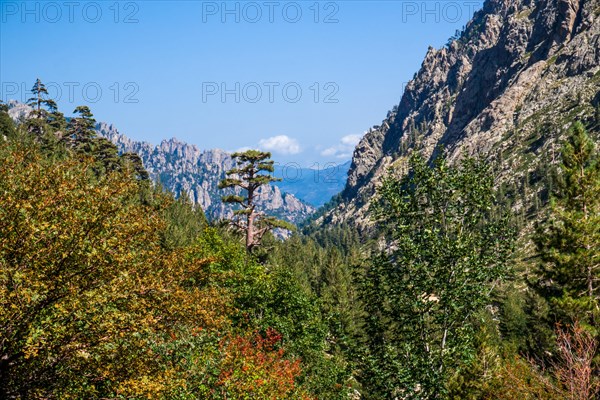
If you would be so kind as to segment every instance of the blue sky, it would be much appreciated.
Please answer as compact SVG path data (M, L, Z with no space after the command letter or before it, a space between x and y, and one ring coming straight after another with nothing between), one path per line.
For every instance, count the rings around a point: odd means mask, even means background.
M88 104L98 120L112 123L123 133L134 139L157 143L164 138L176 137L204 148L221 148L227 150L255 147L271 150L276 160L298 162L306 166L349 159L354 144L369 127L380 123L388 109L399 102L403 87L418 69L429 45L440 48L456 30L461 28L481 5L480 1L256 1L77 1L0 1L0 95L2 99L25 100L36 76L47 82L52 96L67 115L79 104Z

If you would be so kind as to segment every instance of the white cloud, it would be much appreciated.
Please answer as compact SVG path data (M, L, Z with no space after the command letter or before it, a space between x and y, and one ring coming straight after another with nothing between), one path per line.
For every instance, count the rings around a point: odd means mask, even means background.
M321 154L323 156L332 156L336 154L337 153L337 149L335 147L331 147L321 151L320 155Z
M291 154L291 155L300 153L301 150L298 141L285 135L278 135L270 138L262 139L259 141L258 145L261 149L285 155Z
M341 138L338 144L327 148L321 151L320 155L324 157L334 157L338 159L346 159L351 158L354 149L361 139L363 135L355 134L351 134L345 136Z
M362 137L362 135L356 134L352 134L342 137L341 142L344 145L351 146L354 148L360 141Z

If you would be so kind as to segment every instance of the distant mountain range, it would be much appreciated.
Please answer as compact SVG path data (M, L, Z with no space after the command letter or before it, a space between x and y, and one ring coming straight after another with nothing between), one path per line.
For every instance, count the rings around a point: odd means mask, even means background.
M218 149L200 151L198 147L178 140L174 138L162 141L157 147L145 142L132 141L111 125L101 123L97 125L97 133L116 144L121 152L134 152L140 155L145 166L152 177L166 188L178 195L185 191L192 201L202 207L209 219L217 219L230 216L231 212L230 207L222 203L220 199L224 192L217 187L219 181L225 177L225 172L233 167L233 161L229 153ZM339 165L329 164L322 169L302 168L295 164L276 165L274 176L283 179L260 191L259 205L265 212L296 223L301 222L343 189L346 183L347 175L350 165L350 161Z
M200 150L196 145L185 143L174 138L166 140L155 146L147 142L134 141L118 131L113 125L101 122L96 125L97 134L113 142L121 152L136 152L141 158L152 179L177 196L185 193L193 203L201 207L209 219L214 220L230 217L234 211L231 206L222 203L221 197L228 193L218 188L219 181L225 177L225 172L235 166L229 153L219 149L207 150ZM296 164L277 165L274 175L282 180L259 190L258 208L266 213L296 224L302 221L315 212L316 208L324 204L333 196L340 192L345 185L350 162L339 165L329 164L323 169L315 169L301 168ZM31 112L31 108L25 104L13 100L8 102L10 116L16 120L26 116Z
M297 164L277 165L274 172L274 176L283 180L274 184L284 192L290 193L315 207L323 206L326 203L334 196L341 192L346 183L351 161L340 164L330 163L319 169L305 168L301 168Z
M234 167L234 162L229 153L219 149L207 150L200 150L197 146L180 141L174 138L162 141L158 146L145 142L134 141L122 134L112 125L104 123L99 123L96 130L99 136L104 137L116 144L120 152L135 152L140 156L152 179L159 183L164 187L178 196L185 193L193 203L199 205L204 211L210 220L217 220L229 217L233 214L233 207L222 202L220 197L230 192L218 188L218 184L225 176L226 171ZM269 214L293 223L299 223L315 212L315 208L292 194L283 192L278 186L265 186L259 190L257 204L259 209Z

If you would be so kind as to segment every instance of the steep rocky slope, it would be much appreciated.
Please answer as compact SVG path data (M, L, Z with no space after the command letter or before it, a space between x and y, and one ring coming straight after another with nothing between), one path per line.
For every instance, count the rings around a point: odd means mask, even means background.
M497 171L499 184L511 181L515 185L533 185L531 198L544 188L535 186L536 174L546 164L555 161L554 154L569 122L575 119L581 120L593 131L597 131L600 114L600 0L487 0L482 9L476 13L461 35L439 51L430 47L419 71L407 86L399 105L395 106L380 125L372 128L356 147L341 203L318 220L322 223L354 221L362 226L369 225L366 210L379 180L390 168L394 173L401 174L408 156L414 150L422 152L427 157L433 157L441 146L453 162L464 154L477 155L499 162Z
M221 150L208 150L202 151L196 146L174 139L164 140L157 146L144 142L133 141L122 134L113 126L105 123L101 123L97 125L97 133L116 144L120 152L135 152L141 157L145 167L155 181L160 182L162 186L176 194L186 193L192 202L200 206L205 212L208 218L215 220L232 216L232 207L221 203L221 196L225 194L218 186L219 181L225 177L225 172L233 167L233 160L229 154ZM314 208L291 194L283 192L276 186L266 186L259 191L257 204L259 209L267 213L287 220L293 223L299 223L314 212Z

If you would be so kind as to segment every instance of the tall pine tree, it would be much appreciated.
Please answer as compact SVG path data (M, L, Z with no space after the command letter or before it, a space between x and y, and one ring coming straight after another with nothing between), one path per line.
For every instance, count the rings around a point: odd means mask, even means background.
M539 225L534 239L541 259L539 288L552 305L557 319L567 323L577 320L593 325L598 328L600 321L600 162L598 152L581 122L576 122L571 128L569 137L562 149L561 177L558 195L552 199L550 213L543 223Z
M46 130L46 121L48 113L45 107L55 105L54 101L48 98L48 92L45 86L38 77L31 90L32 97L27 100L27 104L33 109L27 120L27 127L28 131L40 136L44 134Z
M292 229L291 224L267 215L256 210L256 200L259 188L272 182L279 180L271 175L274 169L270 153L256 150L247 150L249 151L233 153L232 158L237 161L237 166L226 172L227 178L218 183L220 189L232 188L244 191L244 196L236 194L228 195L222 197L223 202L237 205L242 207L234 211L234 218L231 223L245 234L245 244L248 252L259 246L265 233L275 228Z
M80 152L88 153L92 151L91 145L92 141L96 135L94 130L96 122L88 106L78 106L72 113L77 114L80 115L71 119L67 127L66 134L63 138L66 143L71 147Z

